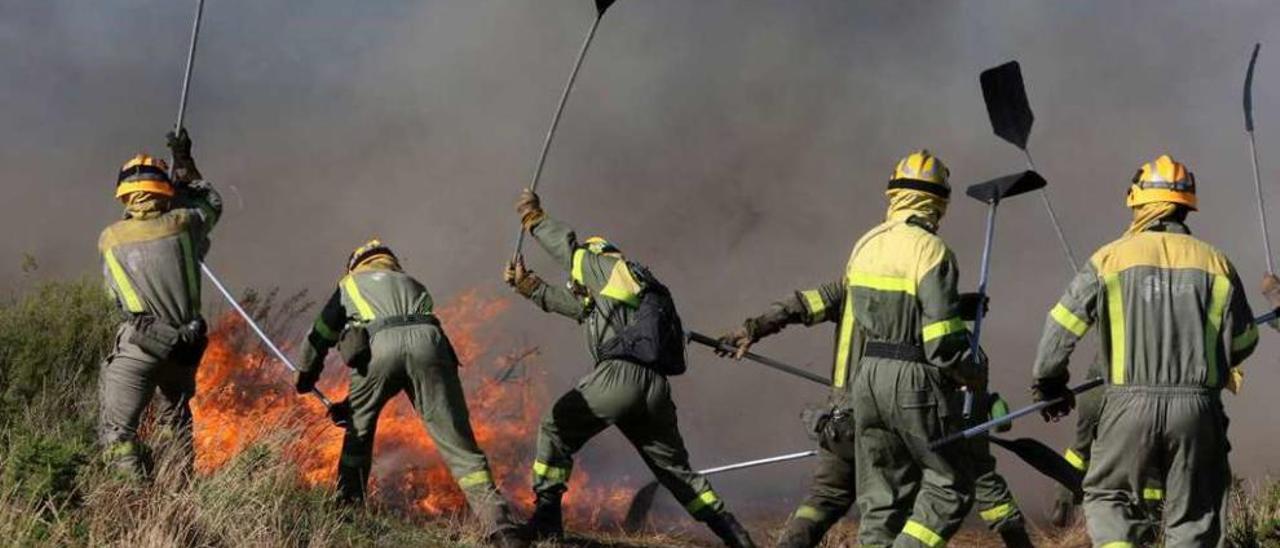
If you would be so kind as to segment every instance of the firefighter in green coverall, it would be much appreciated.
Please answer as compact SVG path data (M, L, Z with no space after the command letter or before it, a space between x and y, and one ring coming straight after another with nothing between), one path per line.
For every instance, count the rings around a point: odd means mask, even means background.
M825 322L836 322L837 358L830 411L812 425L819 440L819 464L815 472L809 496L793 514L779 542L779 546L787 548L816 546L828 530L845 514L855 501L854 421L846 379L848 358L838 355L846 349L840 343L842 337L856 336L852 331L845 331L846 298L854 289L847 276L843 280L827 283L817 288L799 291L776 303L763 315L746 320L740 327L720 337L720 342L737 348L736 358L741 358L753 343L792 324L814 325ZM1008 546L1031 546L1024 520L1005 481L995 470L995 462L985 440L975 440L967 446L968 459L976 476L974 487L979 512L989 526L1000 533ZM922 176L930 178L912 186L932 184L945 189L945 169L937 159L917 152L901 162L892 179L900 183L890 186L889 196L900 204L920 200L919 192L907 189L908 181ZM960 310L965 319L971 319L977 307L976 295L966 295L960 300L968 302ZM889 218L899 217L899 223L911 216L891 208ZM921 175L922 164L933 164L932 170ZM862 275L857 281L870 280ZM946 203L935 199L934 203Z
M160 399L157 414L164 426L161 433L172 435L189 469L193 461L191 399L195 396L197 366L207 345L206 326L201 314L201 282L198 265L209 248L208 236L221 214L221 198L202 178L191 156L191 142L184 129L177 135L169 134L169 143L176 166L171 176L164 162L141 153L126 163L119 173L115 195L124 205L124 218L103 229L99 241L107 288L127 317L118 329L114 348L104 361L99 378L100 403L99 436L106 459L130 475L142 478L149 470L148 452L136 437L140 419L158 388Z
M1066 399L1044 411L1046 419L1057 419L1069 413L1074 402L1068 387L1068 358L1078 340L1097 322L1107 363L1102 375L1108 381L1084 485L1084 511L1094 545L1115 548L1140 544L1147 529L1141 509L1144 492L1155 478L1164 486L1164 537L1166 546L1219 546L1224 538L1221 510L1230 480L1226 418L1220 398L1221 389L1238 390L1243 375L1238 366L1254 351L1258 335L1244 291L1232 264L1219 250L1191 236L1184 219L1197 206L1194 175L1166 154L1142 166L1131 182L1127 202L1135 216L1125 235L1096 252L1049 313L1034 369L1033 391L1037 400Z
M692 470L679 428L667 377L657 370L626 359L602 358L602 348L636 320L636 307L644 289L617 248L599 237L580 241L569 226L544 214L537 196L526 189L516 207L523 225L557 264L571 273L570 288L548 285L518 260L509 264L504 274L508 284L543 310L567 316L584 325L595 368L552 406L542 418L532 471L536 505L528 527L537 539L563 536L561 500L567 488L575 454L589 439L615 424L641 454L651 471L695 519L705 523L728 547L754 547L749 534L731 514L705 477Z
M404 272L392 250L375 239L354 250L347 264L348 274L342 278L308 333L295 386L300 394L312 391L323 370L326 353L336 345L352 370L349 397L339 405L350 406L351 424L345 436L338 466L338 493L344 502L362 502L371 467L378 416L387 402L403 391L423 420L442 457L492 542L501 546L524 546L518 527L492 477L487 459L475 439L458 373L459 361L433 310L433 300L426 287Z

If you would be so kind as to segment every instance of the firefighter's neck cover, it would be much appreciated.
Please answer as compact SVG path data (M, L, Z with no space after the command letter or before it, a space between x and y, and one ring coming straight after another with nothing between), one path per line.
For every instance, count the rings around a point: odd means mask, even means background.
M919 191L904 189L891 189L886 192L889 204L886 216L887 221L895 221L904 222L912 217L916 217L935 228L939 225L941 218L945 215L947 207L947 200L935 195Z
M369 270L389 270L401 272L402 269L397 259L389 255L383 254L379 254L370 257L357 265L352 272L359 272Z
M1179 205L1171 202L1152 202L1133 207L1133 219L1125 234L1132 235L1140 233L1147 230L1163 219L1170 216L1178 210Z
M150 192L140 191L131 193L124 198L125 205L124 209L126 218L147 219L155 217L169 210L169 198Z

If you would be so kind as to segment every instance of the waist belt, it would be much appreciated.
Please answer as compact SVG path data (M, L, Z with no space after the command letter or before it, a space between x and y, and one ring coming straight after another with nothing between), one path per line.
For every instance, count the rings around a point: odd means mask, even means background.
M390 316L373 319L365 327L370 339L378 332L389 328L413 325L420 325L425 324L439 326L439 321L433 314L411 314L409 315Z
M869 357L889 359L928 364L923 348L912 344L877 341L870 341L865 344L863 355Z

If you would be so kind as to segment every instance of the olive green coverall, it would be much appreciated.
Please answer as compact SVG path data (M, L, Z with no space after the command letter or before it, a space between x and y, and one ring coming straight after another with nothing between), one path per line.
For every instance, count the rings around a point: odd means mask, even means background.
M125 218L110 225L100 235L98 246L103 258L107 290L130 319L120 324L113 349L104 360L99 378L99 437L106 459L131 474L142 476L147 468L147 450L138 440L137 433L141 417L158 388L160 398L157 416L166 428L161 432L175 436L177 445L185 451L188 467L192 462L192 416L189 402L195 396L198 355L186 356L181 363L149 354L131 340L136 328L135 319L146 317L175 328L202 321L200 263L209 248L208 236L221 214L222 202L218 193L203 180L178 189L178 195L171 199L136 195L126 209Z
M415 279L399 270L399 265L380 256L361 264L342 279L309 331L302 361L302 370L317 373L323 369L326 353L337 343L341 332L351 326L363 326L370 330L370 358L367 366L352 369L348 399L352 410L352 425L345 435L338 467L338 494L348 501L362 501L370 472L378 418L385 404L403 391L422 418L442 458L465 495L472 511L490 533L516 528L507 503L495 485L486 456L476 442L458 372L459 362L447 337L432 313L433 301L427 289Z
M582 323L595 368L562 396L542 418L533 468L533 488L540 498L558 499L566 490L575 454L586 442L610 426L617 426L638 451L657 479L695 519L706 522L727 513L723 502L706 478L692 469L677 423L677 414L667 377L651 369L625 360L599 359L600 347L620 329L632 322L636 299L641 289L629 271L626 261L618 253L596 253L581 245L573 229L548 215L531 229L531 234L556 263L570 272L574 285L586 293L580 296L563 287L544 283L529 297L541 310L561 314Z
M834 440L822 439L818 451L818 465L814 471L809 494L792 515L779 542L779 548L811 547L818 545L829 529L845 515L855 502L856 495L855 466L856 459L851 446L853 440ZM765 314L747 321L748 329L757 338L778 332L787 325L800 324L811 326L826 322L839 324L847 292L843 282L835 281L810 289L800 290L773 304ZM995 460L989 452L989 443L981 437L970 442L970 459L975 470L975 502L980 515L993 532L1025 527L1025 520L1004 478L995 471ZM854 413L848 406L845 386L832 395L831 402L842 413Z
M1230 479L1226 417L1219 397L1233 367L1240 364L1253 352L1258 338L1252 314L1234 267L1220 251L1191 236L1184 224L1166 219L1146 230L1120 238L1096 252L1048 315L1034 370L1035 379L1066 379L1069 354L1091 325L1099 323L1104 353L1109 357L1104 374L1108 382L1102 398L1101 411L1084 486L1084 510L1094 545L1116 548L1141 543L1145 531L1142 499L1153 478L1164 486L1165 543L1169 546L1220 545L1223 539L1221 511Z

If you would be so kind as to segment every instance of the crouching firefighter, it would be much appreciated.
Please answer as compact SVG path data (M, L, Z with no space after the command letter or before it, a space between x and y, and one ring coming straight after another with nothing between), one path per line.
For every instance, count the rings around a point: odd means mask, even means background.
M99 241L107 289L128 318L119 326L113 350L105 359L99 378L100 401L99 436L105 459L132 477L145 477L150 469L149 450L137 440L140 419L158 388L160 399L156 414L161 424L159 434L170 437L189 473L193 463L191 399L195 396L197 366L207 344L207 328L201 313L201 280L198 267L209 247L208 236L221 214L221 198L201 177L191 156L191 142L185 130L167 136L176 166L171 175L164 161L141 153L128 161L119 172L115 195L124 205L124 218L103 229Z
M350 406L350 425L345 436L338 465L338 497L342 503L362 503L370 472L378 417L388 401L403 392L420 415L437 448L490 540L500 546L524 546L517 523L511 517L509 505L497 489L486 457L475 440L458 372L459 360L433 311L433 300L425 286L404 272L396 255L378 240L372 240L353 251L346 265L347 272L319 314L307 336L295 387L300 394L312 391L322 372L326 355L335 344L351 372L349 397L337 406Z
M862 544L887 545L899 540L908 544L940 545L956 529L971 505L972 474L982 482L980 514L1012 546L1029 546L1021 514L984 445L963 445L943 456L926 449L931 434L959 418L950 414L946 402L955 398L955 383L941 375L934 362L956 369L969 365L958 360L966 345L964 320L973 316L977 307L976 294L963 301L956 293L955 259L935 233L949 195L946 166L924 150L900 160L888 187L890 205L887 222L872 230L857 244L842 279L793 293L719 338L722 343L737 348L736 357L744 355L752 344L793 324L814 325L826 322L836 323L832 388L827 410L808 423L819 442L819 461L807 499L794 511L778 543L781 548L815 547L857 500L855 486L862 480ZM910 398L895 402L895 383L911 389ZM874 408L867 392L877 391L889 405ZM978 471L961 471L960 462L973 462ZM860 372L859 363L874 364L875 369ZM855 378L867 383L859 390Z
M542 212L538 197L526 189L517 206L524 227L559 265L571 273L570 288L548 285L516 259L505 269L506 282L545 311L558 313L584 324L595 369L559 399L541 420L532 480L537 503L528 528L538 539L563 536L561 500L567 488L575 454L589 439L615 424L642 455L659 482L668 489L695 519L705 522L728 547L754 547L751 537L725 506L706 478L691 469L679 426L667 376L685 371L683 330L669 292L645 267L625 259L618 249L600 237L579 241L572 229Z
M1227 421L1220 396L1222 389L1238 390L1242 377L1239 367L1253 351L1258 340L1252 314L1234 267L1222 252L1191 235L1184 220L1197 206L1194 176L1185 166L1164 155L1142 166L1129 185L1127 201L1135 216L1124 236L1096 251L1048 315L1035 364L1033 390L1037 400L1064 399L1046 410L1046 419L1065 417L1075 404L1068 387L1068 359L1076 344L1092 325L1099 324L1103 354L1109 357L1103 371L1106 384L1084 484L1084 510L1090 535L1096 546L1121 547L1142 544L1150 528L1141 509L1154 480L1163 487L1163 532L1166 546L1220 546L1224 538L1221 510L1231 478L1228 459Z

